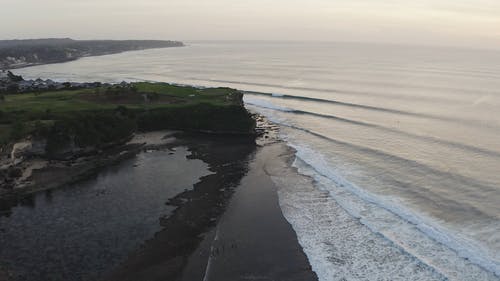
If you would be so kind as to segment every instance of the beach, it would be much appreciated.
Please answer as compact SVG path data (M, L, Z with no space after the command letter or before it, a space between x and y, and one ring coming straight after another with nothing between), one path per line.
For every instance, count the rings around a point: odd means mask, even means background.
M211 153L206 155L207 159L217 157L217 166L211 166L215 174L206 177L189 192L178 196L173 201L179 204L173 215L161 223L166 228L157 233L153 239L149 240L141 250L131 256L105 280L173 280L316 280L316 276L312 271L291 227L281 213L275 186L265 170L272 160L284 153L291 154L281 142L258 147L246 164L247 168L237 167L233 157L239 154L234 149L227 149L227 144L220 150L211 146ZM228 155L233 159L227 162Z

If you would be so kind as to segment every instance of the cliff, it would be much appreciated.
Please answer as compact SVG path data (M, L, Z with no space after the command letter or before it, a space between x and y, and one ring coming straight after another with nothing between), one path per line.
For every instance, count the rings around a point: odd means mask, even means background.
M131 146L126 144L136 133L169 129L225 135L236 135L252 140L255 135L256 121L243 105L243 94L236 90L228 88L200 88L173 85L165 83L123 83L115 85L108 85L97 83L88 83L86 88L39 91L32 93L13 93L5 95L0 102L0 199L3 194L30 192L40 187L49 188L56 185L91 172L97 167L106 165L134 153L141 146ZM42 184L31 181L32 172L43 166L44 170L63 179ZM71 179L60 176L66 173L71 173ZM43 175L42 179L52 178Z

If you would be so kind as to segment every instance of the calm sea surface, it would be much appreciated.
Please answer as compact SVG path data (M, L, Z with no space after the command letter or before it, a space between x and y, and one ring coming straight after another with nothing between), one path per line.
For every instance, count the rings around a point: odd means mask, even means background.
M33 281L68 281L97 280L126 259L129 254L139 248L145 241L154 237L155 233L162 229L159 218L169 216L176 207L165 205L166 201L187 190L191 190L200 177L210 174L207 164L197 159L186 159L191 154L186 147L179 147L174 151L157 151L153 153L141 152L137 156L105 169L95 177L68 187L48 192L39 192L4 214L0 214L0 264L8 266L15 274L12 280Z
M337 43L222 42L193 42L182 48L158 49L87 58L68 63L40 66L17 70L26 78L47 78L66 81L160 81L203 86L227 86L249 91L244 98L248 107L265 115L282 127L282 138L298 151L295 165L301 173L315 178L315 189L334 204L335 208L313 198L291 201L289 196L280 198L284 213L294 228L313 268L322 280L474 280L497 280L500 275L500 52L479 50ZM354 223L344 223L342 233L334 219L341 211ZM352 244L345 251L338 241Z

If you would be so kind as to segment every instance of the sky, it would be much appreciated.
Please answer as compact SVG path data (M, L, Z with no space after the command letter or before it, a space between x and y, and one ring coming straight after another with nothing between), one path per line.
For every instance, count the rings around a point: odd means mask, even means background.
M77 39L152 39L191 40L299 40L372 42L406 44L463 46L500 49L500 0L0 0L0 39L66 37Z

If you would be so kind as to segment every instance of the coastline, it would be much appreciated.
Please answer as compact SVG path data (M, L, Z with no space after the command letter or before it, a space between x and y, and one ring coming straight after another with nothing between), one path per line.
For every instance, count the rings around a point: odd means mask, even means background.
M264 280L317 280L291 226L284 217L278 203L277 188L266 171L268 165L275 165L274 161L293 156L293 151L289 149L281 142L272 138L273 132L268 132L258 141L258 145L242 163L235 160L242 151L249 150L245 144L238 144L239 148L230 143L211 145L210 153L202 154L201 158L208 163L215 174L203 177L193 190L180 194L168 202L177 207L173 215L162 221L163 230L159 232L140 249L129 256L125 262L102 279L107 281L120 280L237 280L241 279ZM193 144L198 147L204 140L192 139ZM201 155L193 149L193 155Z
M312 271L311 266L304 252L292 227L283 215L279 202L278 193L278 188L272 180L268 170L270 166L280 165L276 163L293 157L293 152L283 142L268 143L258 149L254 162L250 164L250 171L236 191L226 211L211 234L206 236L201 246L188 265L181 280L221 280L225 281L236 280L288 280L293 281L318 280L316 273ZM206 268L202 275L194 276L192 268L200 263L198 256L204 253L209 255Z

